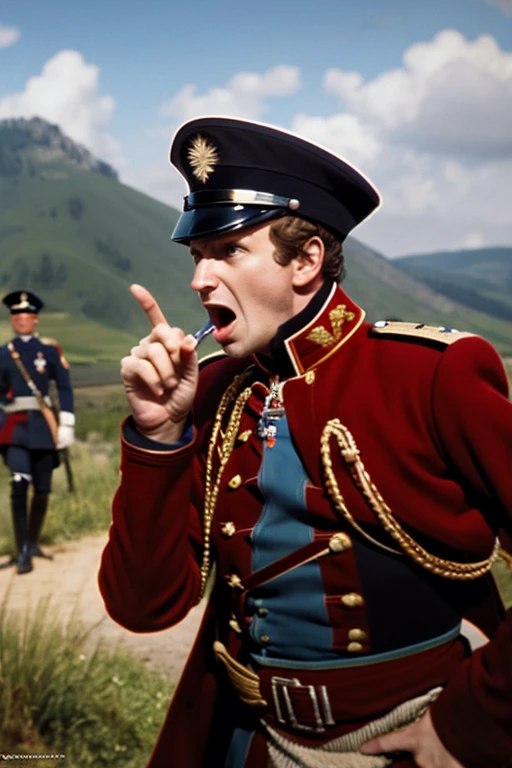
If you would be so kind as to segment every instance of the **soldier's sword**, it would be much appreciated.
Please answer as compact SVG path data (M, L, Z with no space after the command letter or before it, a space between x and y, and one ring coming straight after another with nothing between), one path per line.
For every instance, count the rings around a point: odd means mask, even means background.
M63 464L65 471L69 493L74 493L75 491L74 478L70 458L69 448L65 447L67 448L59 449L59 454Z

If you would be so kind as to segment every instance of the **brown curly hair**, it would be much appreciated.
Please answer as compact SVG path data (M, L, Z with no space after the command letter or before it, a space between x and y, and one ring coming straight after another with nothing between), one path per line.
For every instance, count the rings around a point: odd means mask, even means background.
M307 241L316 236L322 240L325 249L325 253L322 271L323 275L339 282L343 276L344 256L343 258L342 244L338 238L321 225L295 216L284 216L273 221L270 227L270 239L276 248L275 259L280 265L286 266L291 260L300 256Z

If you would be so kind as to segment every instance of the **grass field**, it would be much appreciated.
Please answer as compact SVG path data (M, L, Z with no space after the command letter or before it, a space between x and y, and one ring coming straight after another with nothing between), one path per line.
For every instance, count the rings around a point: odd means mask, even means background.
M88 631L73 620L63 627L56 619L49 600L42 601L34 612L24 617L7 612L8 595L4 595L0 610L0 743L2 753L26 755L31 764L51 768L138 768L145 765L154 744L175 685L145 668L141 661L123 650L111 650L100 642L92 649L87 637ZM63 759L44 758L36 760L27 756L34 755L66 755Z

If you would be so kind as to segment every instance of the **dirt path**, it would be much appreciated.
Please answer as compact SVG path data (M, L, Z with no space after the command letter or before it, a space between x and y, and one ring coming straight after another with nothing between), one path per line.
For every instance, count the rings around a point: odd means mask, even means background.
M8 610L26 612L34 609L40 600L47 597L51 599L50 610L55 611L64 623L74 616L86 627L91 627L91 642L101 637L107 640L110 647L117 643L131 650L152 668L168 674L172 680L178 677L188 654L202 614L203 606L195 607L184 621L172 629L150 634L134 634L117 625L106 613L96 582L100 556L106 541L106 535L84 537L80 540L44 548L55 557L53 561L35 558L33 572L19 576L14 568L0 570L0 602L6 597Z

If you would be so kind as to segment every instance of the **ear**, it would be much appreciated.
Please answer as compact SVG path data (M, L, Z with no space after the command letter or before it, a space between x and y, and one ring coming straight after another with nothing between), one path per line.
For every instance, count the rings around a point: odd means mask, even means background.
M320 237L314 236L307 241L304 246L300 255L294 259L292 263L294 267L293 284L296 288L302 288L310 286L313 283L321 276L325 252L324 244Z

